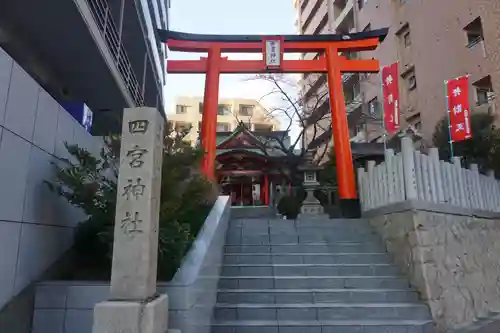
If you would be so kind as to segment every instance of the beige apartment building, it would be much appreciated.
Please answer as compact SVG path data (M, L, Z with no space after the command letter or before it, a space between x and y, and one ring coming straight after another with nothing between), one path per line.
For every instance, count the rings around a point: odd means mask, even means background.
M500 92L500 0L494 0L342 0L295 0L294 4L297 10L296 25L299 34L346 33L390 27L389 35L376 51L345 55L350 57L377 58L383 67L398 60L400 68L400 97L402 129L411 129L423 146L432 146L432 137L436 123L446 115L444 80L470 74L472 112L494 112L500 110L499 99L495 99L495 92ZM363 75L344 75L344 89L352 140L371 142L382 140L382 100L379 74ZM312 137L312 123L323 124L323 128L330 123L327 95L321 107L309 110L311 120L307 132L306 142L314 142L317 146L331 143L329 132L321 136ZM313 105L318 96L326 93L326 77L322 75L305 75L301 82L307 100ZM315 54L305 54L306 59L319 56Z
M240 122L247 124L249 128L254 131L274 131L280 129L280 125L278 120L268 114L267 110L256 100L240 98L234 99L219 99L217 126L217 132L229 132L234 130ZM174 127L178 131L182 129L192 128L187 137L194 145L198 139L201 128L203 105L203 97L192 97L182 96L176 97L174 102L167 114L167 119Z

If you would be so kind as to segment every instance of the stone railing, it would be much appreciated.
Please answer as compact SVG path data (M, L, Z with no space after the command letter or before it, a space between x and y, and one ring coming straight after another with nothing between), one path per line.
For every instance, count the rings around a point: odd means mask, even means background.
M374 161L369 161L366 169L358 169L358 177L359 189L363 212L408 200L438 204L448 204L465 209L489 212L500 212L500 182L494 178L493 174L483 175L478 172L478 165L472 164L469 169L462 168L459 156L454 158L452 163L439 160L437 148L431 148L428 155L415 151L410 138L402 138L402 152L395 155L392 150L387 150L385 161L377 166Z

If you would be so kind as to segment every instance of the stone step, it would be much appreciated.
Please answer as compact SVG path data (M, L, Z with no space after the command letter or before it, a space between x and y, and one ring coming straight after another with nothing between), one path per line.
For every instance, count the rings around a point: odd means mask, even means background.
M359 234L371 233L376 230L370 226L354 226L350 225L342 226L296 226L292 225L288 226L260 225L256 226L234 227L229 227L227 231L228 234L234 233L247 234L305 234L328 233L336 232L339 233L361 233Z
M300 227L330 227L335 226L342 227L346 226L369 227L370 225L369 221L365 219L311 219L285 220L274 218L252 218L248 219L232 219L229 223L229 227L246 227L263 226L265 225L275 227L287 227L291 226Z
M397 266L390 264L295 264L291 265L287 264L235 264L233 265L223 265L222 272L222 276L235 276L239 275L248 276L361 276L400 275L400 271Z
M293 277L275 276L221 276L219 280L219 288L222 289L347 289L376 289L380 288L385 289L389 288L396 289L409 289L409 282L403 278L395 276L297 276Z
M395 289L226 289L219 289L217 301L220 303L230 304L247 303L266 303L270 304L277 303L281 304L296 303L371 303L384 302L388 303L397 302L414 302L418 301L418 294L415 290Z
M269 254L261 253L226 253L224 256L224 264L228 265L233 264L376 264L391 263L391 256L387 253L301 253L297 254L291 253L273 253Z
M225 246L225 252L228 253L334 253L338 252L343 253L362 253L385 252L386 250L381 242L334 242L328 243L324 242L322 243L300 244L287 244L265 245L229 245Z
M362 319L360 320L299 321L298 320L292 321L224 321L214 323L212 327L212 333L356 333L430 333L434 332L431 320L372 320Z
M328 242L328 243L341 241L354 242L380 242L379 236L375 233L364 234L356 233L338 233L334 232L328 233L323 233L319 232L315 234L298 235L276 234L253 235L245 236L235 233L228 233L226 236L226 245L270 245L293 244L308 244L322 242Z
M250 304L217 304L214 313L214 320L219 321L248 320L316 320L320 321L327 320L383 319L416 320L429 320L431 317L428 309L425 305L416 303L318 303L274 304Z

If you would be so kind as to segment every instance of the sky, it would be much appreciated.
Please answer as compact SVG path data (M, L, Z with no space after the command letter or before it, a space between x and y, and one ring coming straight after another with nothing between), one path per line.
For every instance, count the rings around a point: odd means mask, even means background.
M295 13L292 0L171 0L170 17L170 29L190 33L217 34L267 34L276 35L296 33L294 25ZM224 98L240 97L260 100L271 89L269 85L261 81L247 80L253 75L243 75L228 74L221 75L219 97ZM203 96L205 75L191 74L168 74L165 92L167 112L171 111L174 97L182 95ZM168 59L197 59L205 54L195 53L168 52ZM231 54L228 59L262 59L262 55L252 54ZM265 107L271 107L265 103L273 103L268 101L262 101Z

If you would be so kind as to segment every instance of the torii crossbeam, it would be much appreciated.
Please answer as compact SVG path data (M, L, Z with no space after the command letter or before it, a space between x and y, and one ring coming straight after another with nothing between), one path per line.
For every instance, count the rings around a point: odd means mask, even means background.
M201 145L206 153L202 162L202 169L208 177L213 178L215 171L216 145L216 130L220 74L265 73L327 73L328 79L333 136L341 207L346 217L357 217L360 211L356 188L355 178L344 99L342 74L351 72L372 73L379 72L379 60L350 60L338 53L343 52L374 51L387 35L388 28L358 33L346 34L261 36L257 35L208 35L183 33L174 31L158 30L159 35L171 51L208 53L207 57L196 60L167 60L167 73L206 73L206 79L201 134ZM232 60L222 57L222 53L263 53L263 60ZM294 53L321 53L317 60L284 60L283 56L285 52Z

